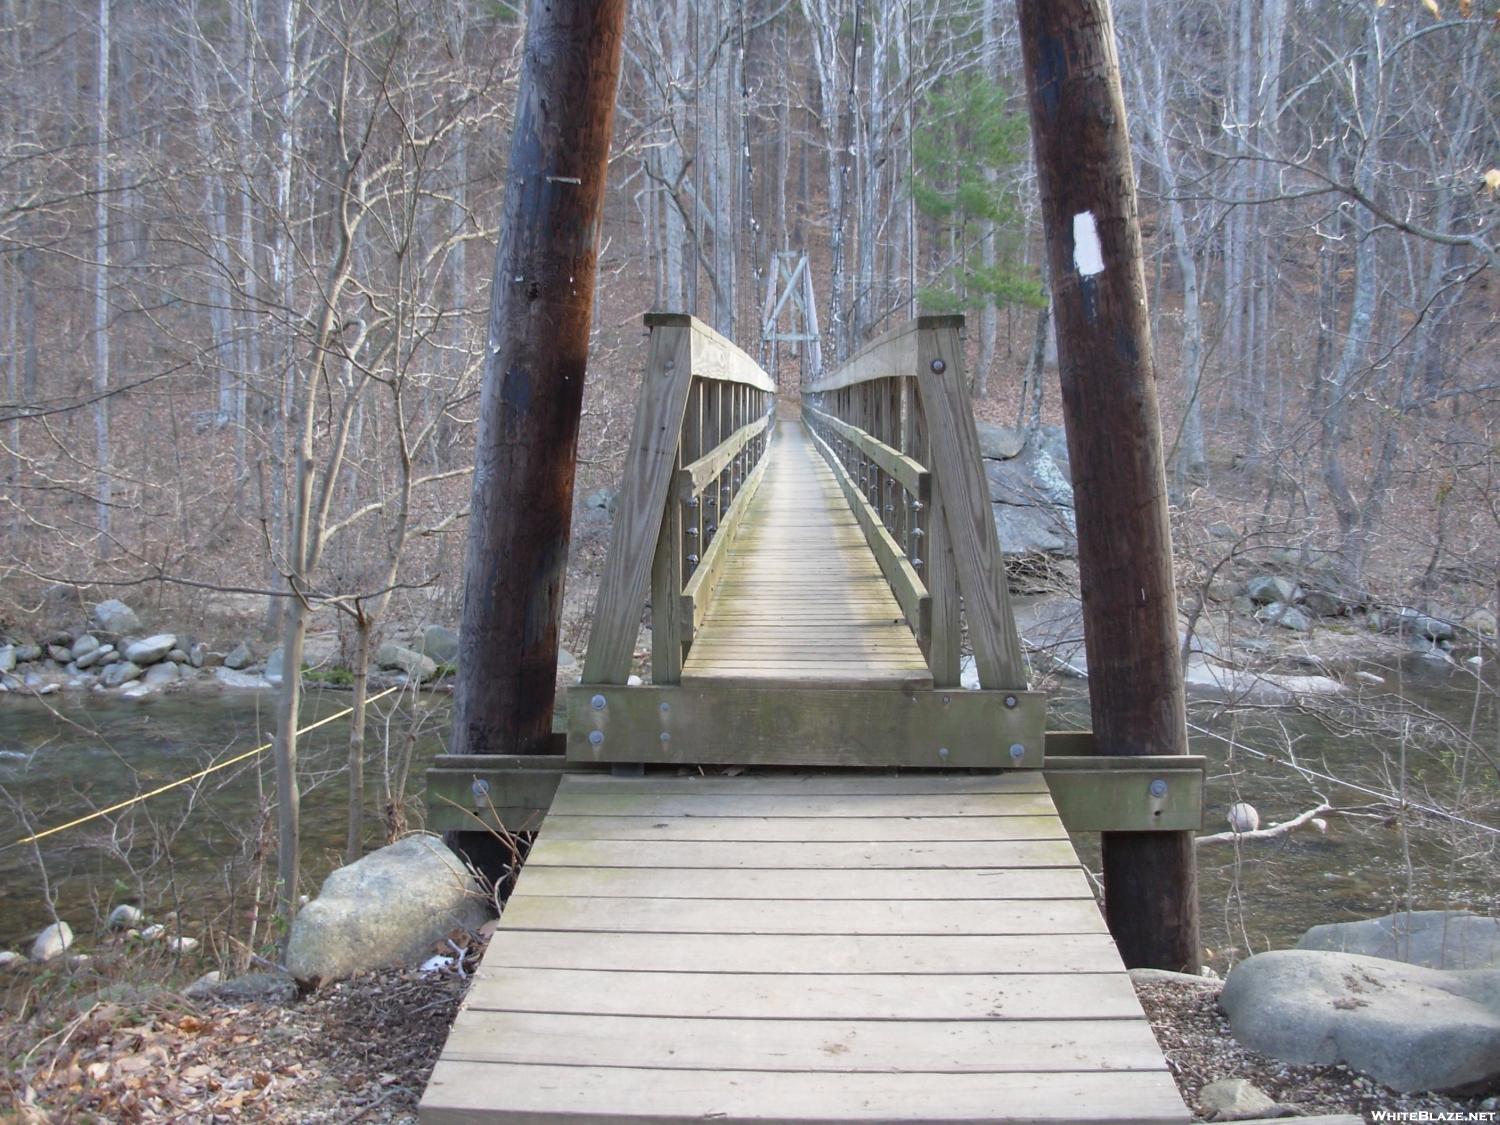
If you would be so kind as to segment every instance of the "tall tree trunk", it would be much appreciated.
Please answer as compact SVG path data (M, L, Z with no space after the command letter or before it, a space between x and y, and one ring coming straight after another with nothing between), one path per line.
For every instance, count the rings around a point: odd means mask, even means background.
M1079 556L1094 733L1101 754L1182 754L1188 752L1164 470L1134 179L1108 0L1019 0L1018 10L1054 302L1064 410L1077 497ZM1111 833L1103 835L1107 918L1126 964L1196 972L1200 957L1193 833Z
M500 241L496 258L465 567L465 591L452 743L455 754L544 753L550 745L559 627L570 535L574 465L595 283L597 249L623 29L624 0L531 0Z
M111 0L98 0L98 72L97 76L95 190L94 349L93 387L96 398L93 408L96 459L98 468L97 523L97 556L106 562L113 554L112 511L112 477L110 465L110 401L107 395L110 382L109 297L109 213L108 209L110 132L109 127L111 38L110 26Z

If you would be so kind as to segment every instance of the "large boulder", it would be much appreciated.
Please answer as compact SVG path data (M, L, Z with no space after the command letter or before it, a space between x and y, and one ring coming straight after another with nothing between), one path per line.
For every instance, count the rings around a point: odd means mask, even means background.
M1291 630L1301 632L1310 632L1313 628L1313 623L1310 617L1296 606L1278 601L1263 605L1255 614L1257 620Z
M0 646L0 673L7 673L14 670L17 662L16 657L16 647L11 644Z
M283 681L284 673L284 652L281 647L277 647L268 654L261 674L267 682L275 686L280 686Z
M70 948L74 940L74 933L66 921L57 921L43 929L35 938L30 953L30 960L41 963L56 959Z
M73 641L70 651L72 659L76 661L84 659L102 647L100 640L91 634L86 633L79 636Z
M1274 951L1248 958L1231 971L1220 999L1237 1039L1249 1048L1287 1062L1326 1065L1342 1063L1400 1091L1466 1091L1500 1079L1500 970L1451 971L1426 968L1362 955L1301 949Z
M456 928L477 929L490 915L487 899L459 858L434 836L410 836L329 874L318 896L297 914L288 941L285 966L298 981L311 985L342 979L362 970L394 965L415 965L426 959L435 943Z
M459 635L454 631L438 624L429 624L422 631L419 652L440 664L453 664L457 662L459 650Z
M146 638L132 641L126 644L123 649L123 655L126 660L145 667L162 661L176 645L177 639L174 634L158 634Z
M139 632L142 628L142 623L133 610L122 601L111 599L98 603L92 610L92 620L104 633L119 635Z
M983 462L1001 545L1007 554L1048 554L1072 558L1077 552L1073 489L1062 467L1052 455L1039 445L1030 446L1020 455L1008 460L987 460Z
M420 682L432 679L437 673L437 663L430 657L409 648L392 643L385 643L380 646L376 655L376 663L381 669L403 671L410 679Z
M1024 429L980 421L975 421L981 458L1006 460L1017 457L1026 446L1026 433Z
M243 669L253 662L253 653L246 642L240 640L223 658L223 666L229 669L238 671Z
M1310 928L1298 942L1297 949L1329 950L1382 958L1438 969L1500 969L1500 919L1463 911L1430 910L1405 912L1357 921L1321 925Z
M138 665L129 661L122 661L108 665L101 677L101 683L108 688L118 687L140 677L144 670Z
M212 677L223 687L235 689L264 689L272 686L269 682L260 676L244 672L224 666L213 668Z
M161 662L150 667L146 672L142 681L149 687L154 689L177 683L182 679L181 669L178 664L171 662Z
M1254 602L1259 605L1278 603L1290 605L1296 601L1298 591L1295 583L1288 579L1274 575L1259 575L1248 580L1243 591Z

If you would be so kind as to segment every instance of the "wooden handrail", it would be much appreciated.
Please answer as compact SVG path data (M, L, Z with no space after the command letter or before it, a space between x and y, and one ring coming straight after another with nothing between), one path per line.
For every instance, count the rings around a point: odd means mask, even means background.
M956 686L959 678L960 592L982 688L1025 689L1025 665L1016 631L963 368L962 316L922 316L889 332L859 351L841 369L804 387L803 412L820 453L828 461L925 655L936 686Z
M964 323L963 315L922 315L885 333L858 351L842 366L830 374L804 387L804 393L816 394L882 378L912 376L917 362L917 334L921 331L961 330Z
M712 598L715 583L742 515L761 479L773 431L775 383L746 353L692 316L674 313L650 313L644 318L650 333L648 357L609 550L599 589L583 677L585 684L624 684L628 679L648 590L652 609L653 681L659 684L679 682L686 649Z

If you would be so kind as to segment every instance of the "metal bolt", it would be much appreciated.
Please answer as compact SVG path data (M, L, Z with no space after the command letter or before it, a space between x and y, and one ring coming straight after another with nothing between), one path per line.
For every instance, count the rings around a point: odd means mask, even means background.
M475 778L472 783L471 787L471 791L476 800L481 800L487 797L490 790L490 785L489 781L483 778Z
M1149 790L1150 794L1153 798L1160 799L1165 797L1168 790L1168 786L1164 779L1159 778L1153 780L1150 785Z
M1024 745L1020 743L1015 743L1010 746L1009 751L1010 756L1014 761L1019 762L1024 756L1026 751Z
M920 558L912 558L911 561L913 567L921 567L925 565L924 561Z
M697 527L688 527L685 533L689 538L696 538L699 533Z
M918 500L912 500L912 507L914 511L919 512L923 510L925 506L923 501Z
M670 704L666 702L662 702L659 706L659 710L663 716L667 715L670 711Z
M689 554L687 557L687 562L691 565L696 565L699 561L699 556L696 554Z
M663 731L660 736L660 741L665 744L671 742L671 732Z
M1005 707L1012 709L1018 705L1017 697L1013 695L1007 695L1004 700Z
M591 699L591 705L594 710L601 711L605 709L607 702L605 697L601 694L596 694Z
M949 757L949 749L946 747L939 747L938 754L939 758L945 760Z
M922 528L918 527L912 529L912 535L919 539L925 536L925 532Z
M932 372L940 374L944 372L946 368L945 362L941 359L933 359L930 365Z
M602 731L594 730L589 733L588 740L590 744L597 747L604 741L604 735Z
M687 507L690 509L696 509L699 505L699 501L698 497L694 496L687 501Z

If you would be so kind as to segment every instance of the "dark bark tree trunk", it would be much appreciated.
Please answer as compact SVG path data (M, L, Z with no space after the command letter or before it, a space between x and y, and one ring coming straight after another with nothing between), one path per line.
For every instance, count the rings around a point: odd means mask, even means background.
M622 40L624 0L533 0L530 6L516 120L512 135L502 230L493 283L488 348L481 400L465 569L465 589L453 737L455 754L538 753L547 750L551 733L559 627L570 535L574 466L595 283L596 259Z
M1074 480L1092 717L1099 752L1114 755L1186 754L1187 746L1162 448L1136 200L1125 114L1108 0L1022 0L1017 4L1051 276L1063 402ZM1197 972L1200 956L1192 833L1105 833L1103 843L1107 919L1126 964Z

